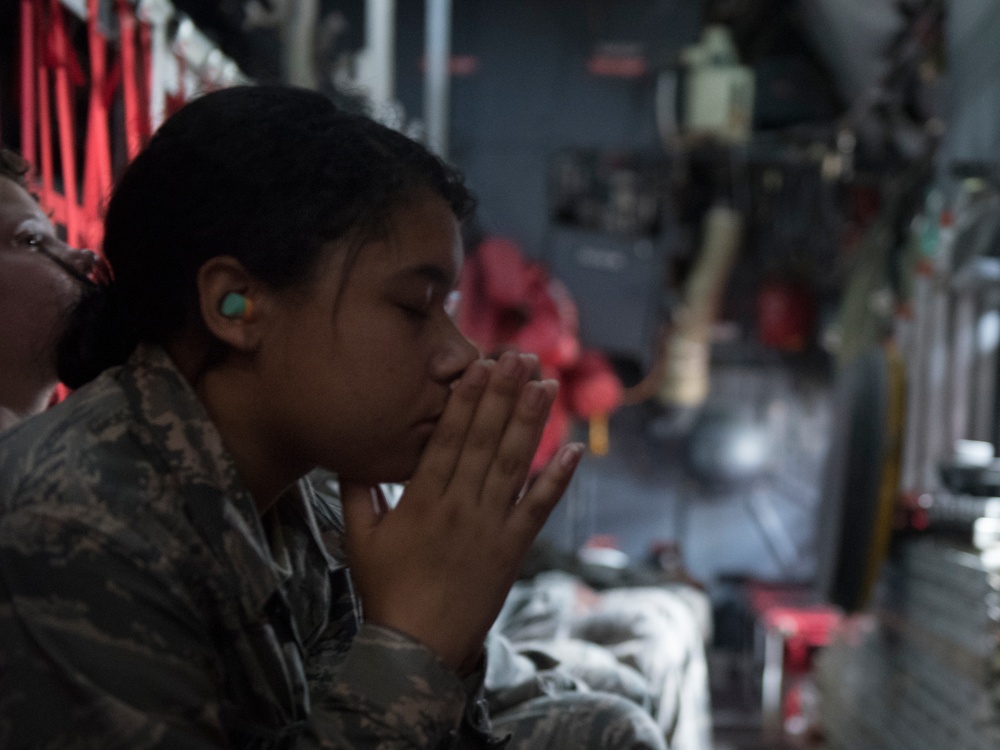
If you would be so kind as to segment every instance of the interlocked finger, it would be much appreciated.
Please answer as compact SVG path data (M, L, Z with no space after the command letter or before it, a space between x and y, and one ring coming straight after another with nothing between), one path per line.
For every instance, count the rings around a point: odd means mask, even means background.
M490 360L477 360L471 364L456 384L445 409L426 447L410 484L415 487L426 487L434 497L438 497L451 480L469 430L478 406L496 363Z
M514 508L508 523L508 528L512 533L512 539L520 540L525 548L535 537L567 488L583 453L584 447L581 443L572 443L562 447Z
M545 381L528 383L524 388L516 408L504 434L485 481L482 494L485 503L489 503L494 510L503 515L510 512L527 478L528 472L542 434L548 414L557 392L558 384L554 379Z
M519 355L508 351L500 357L470 425L450 486L460 494L476 501L480 498L484 482L515 408L521 391L538 361L534 355Z

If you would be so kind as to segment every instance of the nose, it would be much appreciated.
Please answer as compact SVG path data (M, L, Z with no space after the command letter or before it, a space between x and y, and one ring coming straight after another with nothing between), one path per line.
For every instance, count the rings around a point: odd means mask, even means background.
M96 270L101 262L101 258L92 251L73 248L62 242L51 244L47 253L54 262L61 267L64 272L80 281L86 278L93 278Z
M472 362L481 357L481 354L476 346L467 338L449 321L449 335L439 351L435 356L432 363L433 375L435 379L443 382L450 383L460 377L465 370Z
M84 275L90 275L97 265L99 258L97 254L90 250L72 248L66 245L63 255L65 261L72 267Z

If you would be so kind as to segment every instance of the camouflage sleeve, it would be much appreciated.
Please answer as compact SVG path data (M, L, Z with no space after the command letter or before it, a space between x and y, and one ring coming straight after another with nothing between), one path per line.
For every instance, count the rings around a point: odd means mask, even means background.
M18 512L0 518L0 748L88 748L146 750L230 748L234 729L226 719L232 707L223 699L227 674L202 613L179 583L166 552L124 531L103 534L78 522ZM312 721L292 724L287 733L260 747L335 748L342 750L479 747L458 742L468 688L423 646L393 631L364 625L334 675L333 690L313 706Z
M375 733L384 737L398 737L398 744L378 745L387 748L452 748L464 716L468 711L467 696L476 694L481 672L473 678L474 685L462 681L441 662L432 651L407 636L386 628L365 623L358 633L327 694L316 697L314 720L318 734L325 738L337 738L340 743L329 747L353 747L362 745L364 737ZM488 734L484 733L482 746L488 746ZM479 708L473 699L471 710ZM477 722L485 720L485 716L476 718ZM459 743L463 747L479 746Z
M227 746L220 718L218 661L192 604L173 588L150 554L136 558L114 541L72 523L21 512L5 516L0 523L0 747L189 748L197 750Z

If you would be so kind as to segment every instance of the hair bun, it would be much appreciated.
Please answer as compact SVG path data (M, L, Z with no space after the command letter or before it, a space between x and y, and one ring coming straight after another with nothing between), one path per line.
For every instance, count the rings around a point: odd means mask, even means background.
M57 371L59 379L70 388L79 388L94 379L106 369L123 364L134 350L138 342L138 335L125 310L115 282L94 282L84 285L79 299L71 313L57 350Z

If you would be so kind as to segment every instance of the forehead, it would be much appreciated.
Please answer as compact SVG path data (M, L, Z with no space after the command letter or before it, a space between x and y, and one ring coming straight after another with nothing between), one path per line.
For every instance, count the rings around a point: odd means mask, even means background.
M9 178L0 177L0 226L11 232L14 225L28 218L38 219L48 224L48 219L41 207L26 190Z
M461 239L458 222L448 203L438 196L428 194L402 204L390 215L386 236L368 244L361 251L354 270L390 279L420 278L448 285L454 284L461 268L462 258Z

